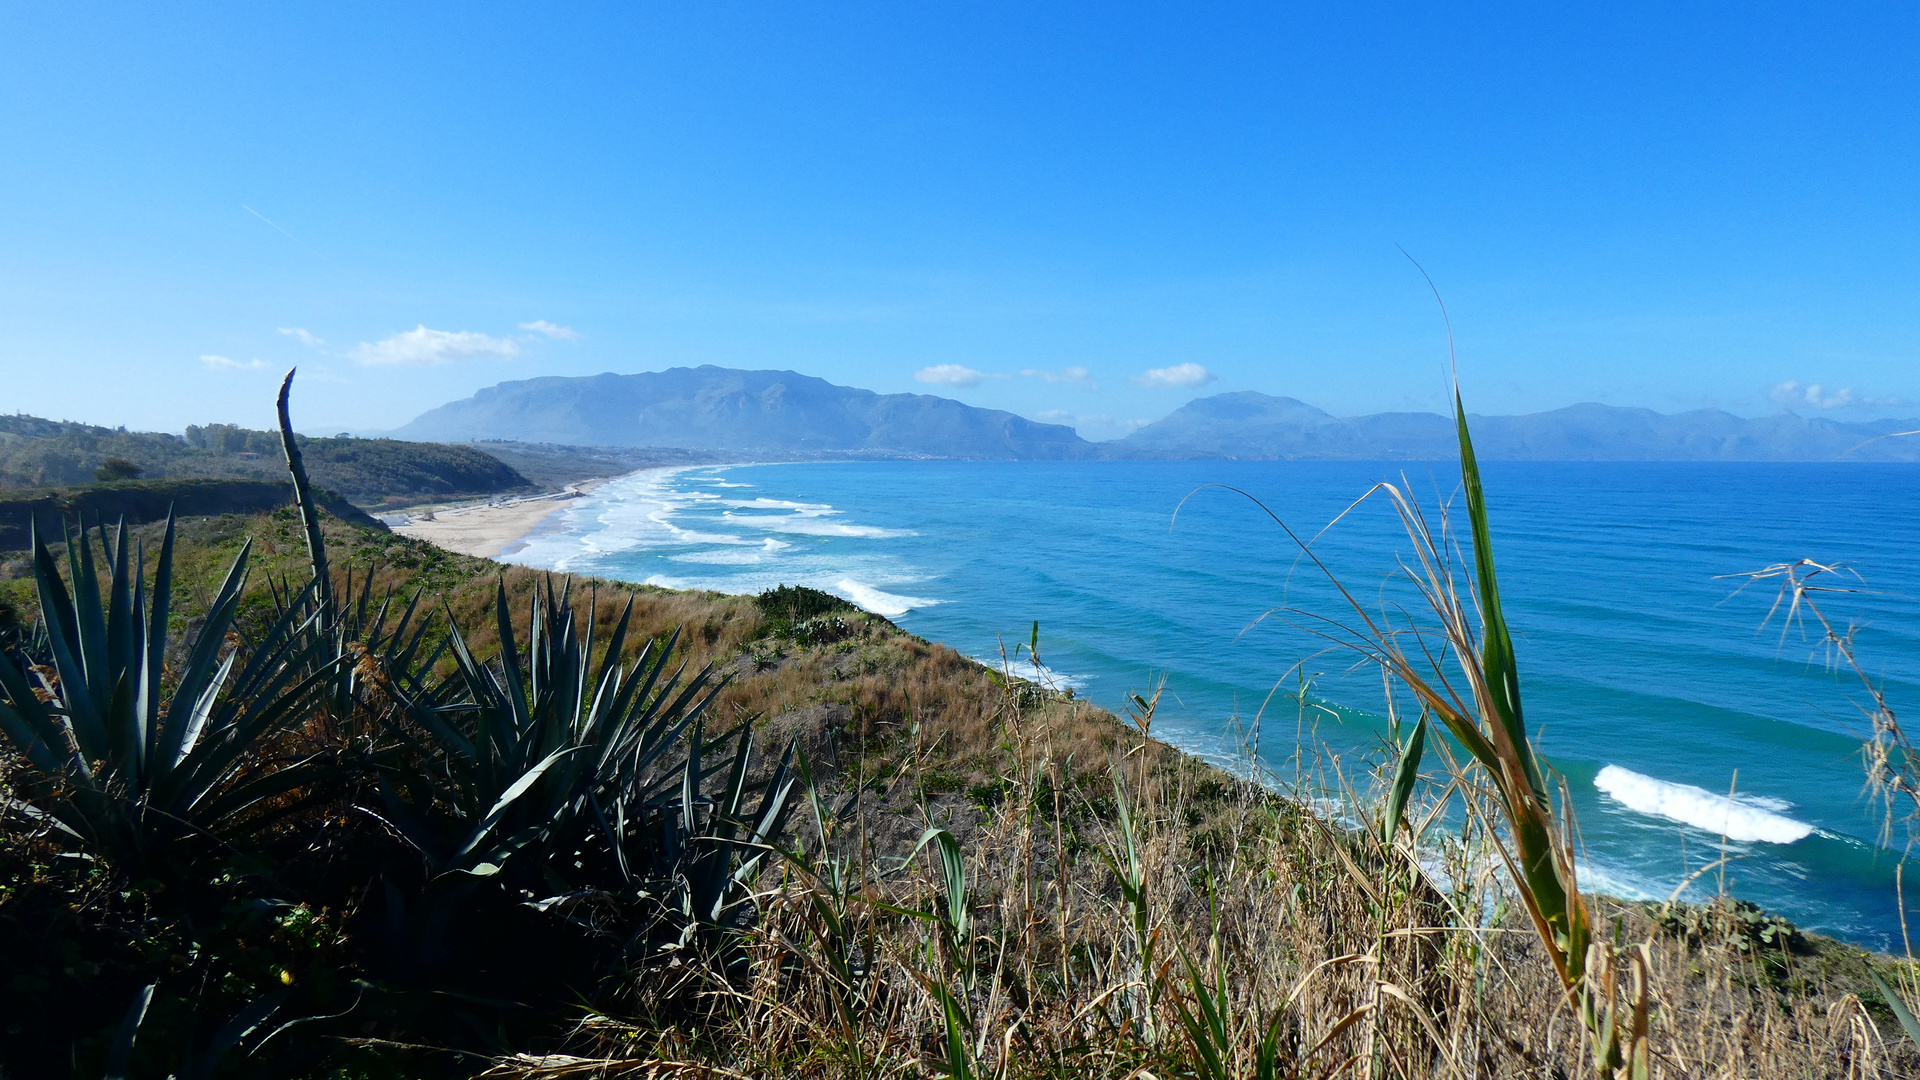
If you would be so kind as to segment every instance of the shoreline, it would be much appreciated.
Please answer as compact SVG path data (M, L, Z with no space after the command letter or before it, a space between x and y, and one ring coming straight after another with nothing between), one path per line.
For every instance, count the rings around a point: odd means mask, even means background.
M457 554L497 560L529 536L560 511L617 477L603 477L574 482L557 492L496 502L411 508L381 517L393 533L426 542Z

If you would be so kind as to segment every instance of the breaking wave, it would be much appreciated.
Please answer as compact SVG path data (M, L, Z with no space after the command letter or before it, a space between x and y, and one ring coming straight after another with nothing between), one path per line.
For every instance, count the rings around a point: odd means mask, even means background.
M843 578L834 583L831 590L858 606L867 611L885 616L899 616L915 609L940 604L941 600L898 595L886 592L852 578Z
M1814 826L1779 813L1791 806L1779 800L1717 794L1696 786L1662 781L1609 763L1594 778L1595 787L1629 809L1642 814L1666 818L1734 841L1792 844L1815 832Z

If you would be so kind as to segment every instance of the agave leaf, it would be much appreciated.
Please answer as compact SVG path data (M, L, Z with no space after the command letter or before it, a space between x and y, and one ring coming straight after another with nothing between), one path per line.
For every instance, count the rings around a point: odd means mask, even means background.
M564 748L549 755L520 777L500 795L481 822L470 834L468 841L454 853L452 861L459 862L478 848L492 832L515 802L528 792L555 763L574 752L574 748Z
M60 701L76 742L79 755L85 761L103 760L106 756L106 736L93 703L81 657L80 633L76 620L81 612L62 580L60 572L49 551L39 537L36 521L33 540L35 575L42 620L47 630L46 638L58 676ZM70 564L77 575L78 560L73 555L75 539L69 534L66 538Z
M35 768L52 777L70 772L77 777L85 775L86 765L70 742L66 727L55 713L36 694L26 674L15 665L11 656L0 654L0 715L0 729Z
M124 1080L127 1072L136 1038L157 987L157 983L145 986L137 994L124 1015L109 1052L105 1072L105 1080Z
M171 616L172 564L176 531L173 511L170 505L152 588L145 635L146 656L143 671L143 706L146 728L143 752L149 760L156 757L162 713L163 672L165 668L165 650L169 634L169 620Z
M193 702L181 725L177 747L171 760L165 763L168 769L178 766L197 746L237 658L237 653L229 652L218 669L208 681L198 700Z
M281 665L270 676L250 684L243 676L230 699L216 707L210 725L212 737L203 735L198 744L184 756L177 767L153 791L160 804L193 807L215 791L247 751L264 735L297 719L297 713L312 702L316 694L332 676L337 664L349 658L343 655L322 666L291 687L286 684L304 668L294 662Z
M503 576L497 584L496 603L497 632L501 643L499 665L504 685L505 703L511 714L511 724L496 728L496 736L504 738L503 748L511 755L515 754L520 735L532 727L526 688L515 641ZM537 611L532 630L537 635L539 626Z
M689 744L687 756L681 771L682 785L680 805L681 829L684 835L693 836L698 832L697 810L702 776L700 769L703 745L702 727L696 726Z
M261 1027L284 1002L291 991L281 990L258 997L216 1032L210 1045L187 1074L186 1080L208 1080L228 1053L239 1043Z
M382 820L425 857L431 866L438 867L452 862L449 851L439 843L440 833L423 822L393 788L387 776L383 775L378 778L378 786L386 812Z
M180 747L188 727L185 715L175 715L181 702L197 702L217 670L226 633L246 579L251 543L250 538L242 546L206 614L199 634L179 674L169 710L167 729L158 746L159 759L177 762L181 756Z
M67 555L72 591L72 624L75 629L79 670L94 704L106 696L110 688L101 682L109 667L106 652L106 626L92 543L83 522L77 533L67 544ZM90 719L98 725L101 717L95 712ZM104 739L105 734L102 730L97 736Z

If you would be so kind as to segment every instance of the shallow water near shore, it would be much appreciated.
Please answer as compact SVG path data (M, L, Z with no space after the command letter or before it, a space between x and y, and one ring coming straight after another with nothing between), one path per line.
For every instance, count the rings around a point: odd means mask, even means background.
M1589 885L1623 896L1664 899L1688 873L1726 852L1731 862L1693 883L1695 897L1723 887L1817 930L1881 950L1900 947L1893 852L1880 847L1878 809L1862 795L1858 685L1826 669L1803 635L1761 628L1773 590L1720 577L1802 557L1851 566L1869 591L1824 598L1830 616L1861 623L1856 650L1910 723L1920 710L1920 467L1864 464L1488 463L1484 470L1504 599L1517 642L1529 724L1574 796ZM1439 464L1322 462L859 462L710 467L651 472L613 481L559 514L509 558L528 565L670 586L750 593L785 582L831 590L917 633L994 663L1039 621L1045 674L1113 711L1165 677L1156 735L1217 761L1232 761L1257 730L1260 758L1290 778L1303 730L1354 775L1380 756L1380 679L1310 631L1332 629L1288 608L1352 622L1352 613L1273 519L1228 484L1258 498L1306 540L1377 482L1406 480L1433 512L1454 493L1458 473ZM1411 548L1385 500L1376 496L1314 543L1314 550L1371 609L1411 598L1388 579Z

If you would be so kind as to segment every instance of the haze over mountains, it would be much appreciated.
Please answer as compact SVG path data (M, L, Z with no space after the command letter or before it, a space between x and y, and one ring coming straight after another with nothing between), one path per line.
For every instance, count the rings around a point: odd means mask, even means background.
M787 371L747 371L704 366L626 375L608 373L587 377L549 377L502 383L424 414L402 428L408 437L451 442L487 440L613 446L655 446L749 454L826 454L995 459L1060 459L1098 456L1070 427L1037 423L1005 411L982 409L932 395L878 394Z
M1920 438L1891 439L1879 437L1920 428L1920 419L1848 423L1784 412L1765 418L1745 418L1713 408L1668 415L1645 409L1585 403L1543 413L1514 416L1468 415L1476 454L1484 460L1693 460L1744 461L1877 460L1920 461ZM1161 458L1444 460L1458 455L1452 418L1430 413L1386 413L1342 419L1294 399L1242 391L1198 399L1119 441L1127 456Z
M670 447L747 456L850 456L985 459L1178 459L1182 458L1444 460L1456 453L1450 418L1430 413L1388 413L1341 419L1297 400L1246 391L1199 398L1122 439L1096 444L1070 429L931 395L877 394L786 371L747 371L704 366L649 373L508 381L427 412L393 434L402 438L458 442L490 440L581 445ZM1478 455L1488 460L1920 460L1920 438L1878 438L1920 427L1920 419L1851 423L1785 413L1750 420L1714 408L1669 415L1644 409L1584 404L1534 415L1471 417Z

